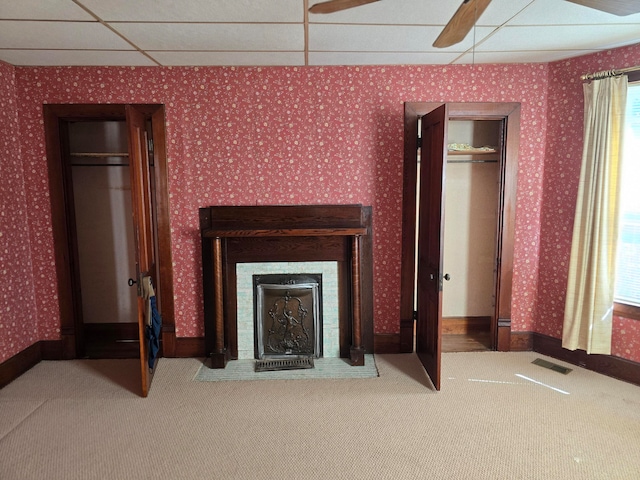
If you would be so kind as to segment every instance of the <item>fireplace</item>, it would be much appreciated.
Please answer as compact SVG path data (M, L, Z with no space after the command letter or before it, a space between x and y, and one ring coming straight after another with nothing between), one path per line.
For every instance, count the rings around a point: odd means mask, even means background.
M253 275L254 291L254 308L255 358L262 359L303 357L322 358L322 303L321 274L270 274L270 275Z
M236 264L236 306L237 358L242 360L253 359L257 358L255 323L256 314L254 292L254 276L283 275L308 275L311 271L315 275L321 276L321 295L320 304L322 328L322 357L340 357L340 344L338 266L338 262L249 262Z
M358 205L320 205L308 206L209 207L200 209L200 224L202 244L205 327L205 347L209 367L223 369L228 361L238 359L238 288L236 268L253 263L280 263L329 262L337 265L337 287L335 295L337 304L339 357L348 358L353 366L364 364L364 352L373 353L373 304L372 299L373 281L371 231L371 208Z

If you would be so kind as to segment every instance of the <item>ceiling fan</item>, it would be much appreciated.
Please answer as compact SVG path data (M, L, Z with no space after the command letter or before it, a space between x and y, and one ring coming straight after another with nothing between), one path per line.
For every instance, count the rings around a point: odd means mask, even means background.
M444 48L458 43L465 38L492 0L464 0L433 44L437 48ZM624 16L640 12L640 2L636 0L566 0L573 3L620 16ZM309 13L331 13L375 2L380 0L330 0L312 5L309 9Z

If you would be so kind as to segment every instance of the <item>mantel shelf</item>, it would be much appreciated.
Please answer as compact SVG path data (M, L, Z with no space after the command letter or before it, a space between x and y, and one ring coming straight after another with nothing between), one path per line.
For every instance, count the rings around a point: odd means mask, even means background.
M367 234L367 228L290 228L286 229L245 229L239 230L217 229L207 229L202 232L202 236L210 238L247 237L285 237L289 236L300 237L349 236L358 236Z

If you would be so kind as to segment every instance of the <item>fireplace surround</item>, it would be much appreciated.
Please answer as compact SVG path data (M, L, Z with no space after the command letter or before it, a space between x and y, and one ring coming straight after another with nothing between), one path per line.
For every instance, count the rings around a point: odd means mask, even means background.
M360 205L302 205L298 206L213 206L200 209L200 227L202 244L205 329L205 346L210 368L224 368L227 362L238 358L237 305L237 293L236 264L258 262L302 262L335 261L338 265L338 296L340 357L348 358L353 366L364 365L364 352L373 353L373 280L371 229L371 208Z

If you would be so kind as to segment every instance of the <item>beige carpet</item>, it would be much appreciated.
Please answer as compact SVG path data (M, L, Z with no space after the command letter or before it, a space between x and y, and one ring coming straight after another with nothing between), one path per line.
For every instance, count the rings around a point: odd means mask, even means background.
M138 396L135 360L43 362L0 391L0 479L276 479L640 479L640 388L575 367L568 376L530 363L537 357L560 363L534 353L444 353L442 391L434 392L414 355L375 355L380 377L367 379L200 382L192 380L202 362L196 359L161 359L148 399Z

